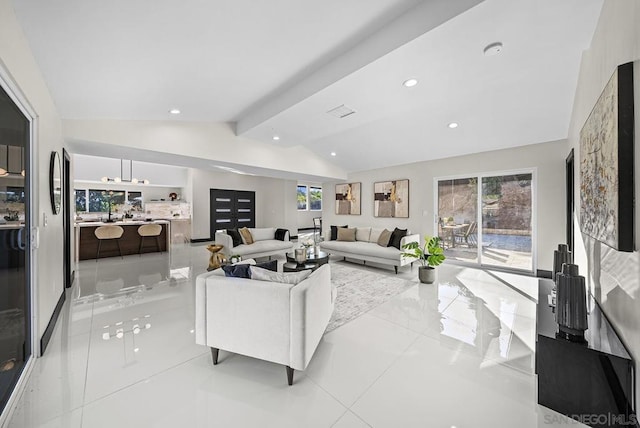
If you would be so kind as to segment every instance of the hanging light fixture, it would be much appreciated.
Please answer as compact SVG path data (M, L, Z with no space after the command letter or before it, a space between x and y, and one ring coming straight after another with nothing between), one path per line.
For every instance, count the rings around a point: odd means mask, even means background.
M127 179L123 178L123 172L124 168L125 160L121 159L121 167L120 176L115 177L113 178L105 176L101 178L101 181L105 183L109 182L122 183L141 184L146 185L150 184L150 181L146 179L140 180L134 177L132 171L132 160L128 160L129 164L129 178Z

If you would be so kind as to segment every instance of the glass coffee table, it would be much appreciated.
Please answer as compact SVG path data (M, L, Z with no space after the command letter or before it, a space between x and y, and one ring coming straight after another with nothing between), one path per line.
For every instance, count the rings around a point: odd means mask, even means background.
M304 262L305 263L298 263L295 259L295 253L286 253L287 262L284 264L283 269L284 272L295 272L309 269L314 270L320 266L329 262L329 254L323 251L319 251L315 252L309 252Z

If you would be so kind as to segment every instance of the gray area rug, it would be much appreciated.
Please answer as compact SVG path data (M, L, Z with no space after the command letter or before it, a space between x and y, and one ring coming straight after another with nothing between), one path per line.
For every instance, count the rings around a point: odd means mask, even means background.
M416 284L415 282L374 272L362 270L332 263L331 268L331 280L333 285L337 287L337 297L333 314L326 329L327 333L373 309Z

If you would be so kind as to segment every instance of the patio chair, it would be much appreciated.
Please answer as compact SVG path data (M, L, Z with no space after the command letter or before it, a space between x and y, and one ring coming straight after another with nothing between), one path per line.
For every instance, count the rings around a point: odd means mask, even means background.
M469 247L473 247L477 246L477 222L473 221L475 222L471 222L465 231L454 232L454 238L456 243L465 244Z

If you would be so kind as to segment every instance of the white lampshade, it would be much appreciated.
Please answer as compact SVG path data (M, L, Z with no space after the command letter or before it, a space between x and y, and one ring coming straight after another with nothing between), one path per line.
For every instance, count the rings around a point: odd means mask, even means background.
M138 179L136 178L132 178L131 181L132 184L138 184Z
M144 181L143 179L143 184L148 185L150 183L149 180L145 179Z
M7 170L3 168L0 168L0 176L7 176L8 174Z
M109 178L108 180L108 177L104 176L101 178L101 181L105 183L108 182Z
M114 182L119 183L121 182L121 178L119 177L115 177L114 180Z

